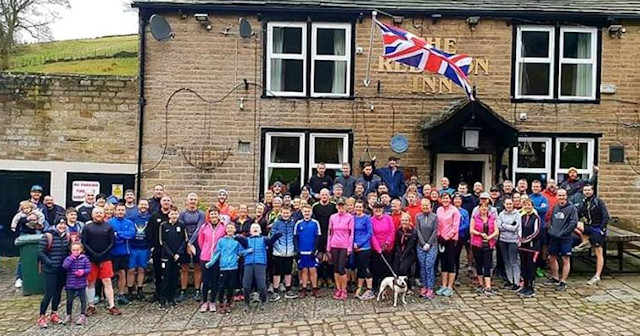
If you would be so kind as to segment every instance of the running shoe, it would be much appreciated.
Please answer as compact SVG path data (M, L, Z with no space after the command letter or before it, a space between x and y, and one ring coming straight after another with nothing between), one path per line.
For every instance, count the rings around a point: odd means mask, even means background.
M591 286L595 285L601 281L601 278L598 276L594 276L586 283Z

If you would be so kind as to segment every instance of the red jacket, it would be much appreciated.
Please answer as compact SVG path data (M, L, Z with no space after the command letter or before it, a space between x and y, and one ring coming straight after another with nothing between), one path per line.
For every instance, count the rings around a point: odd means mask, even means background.
M548 209L547 211L544 219L545 223L549 223L553 212L553 210L558 201L557 197L557 193L551 193L547 188L540 193L547 199L548 203Z

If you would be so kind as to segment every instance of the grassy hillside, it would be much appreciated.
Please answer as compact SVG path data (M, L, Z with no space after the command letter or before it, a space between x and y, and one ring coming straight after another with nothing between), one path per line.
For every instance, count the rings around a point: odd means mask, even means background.
M10 59L11 66L10 71L40 73L100 74L107 75L136 76L138 69L137 55L138 51L138 35L125 35L90 39L70 40L31 44L18 47Z

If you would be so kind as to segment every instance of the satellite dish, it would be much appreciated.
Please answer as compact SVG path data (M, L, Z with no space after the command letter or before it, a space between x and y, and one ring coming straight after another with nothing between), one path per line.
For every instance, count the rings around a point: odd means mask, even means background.
M169 24L165 18L161 15L153 14L150 19L150 29L151 33L155 40L162 42L166 41L174 37L174 33L173 33Z
M243 38L248 38L252 36L252 29L251 25L246 18L242 17L239 20L239 28L240 36Z

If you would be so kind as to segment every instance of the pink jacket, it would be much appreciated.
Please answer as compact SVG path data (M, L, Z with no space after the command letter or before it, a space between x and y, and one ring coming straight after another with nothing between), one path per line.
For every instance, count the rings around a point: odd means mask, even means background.
M210 223L206 223L202 225L198 233L197 241L200 249L200 260L204 262L210 261L211 257L219 239L226 235L225 226L221 220L214 229L213 225Z
M382 246L385 242L387 246L385 250L386 252L390 252L393 250L395 238L395 231L392 219L389 215L383 213L382 217L378 218L374 215L371 219L372 223L373 235L371 239L371 243L372 247L376 252L381 253L382 251Z
M459 227L460 223L460 213L458 209L452 205L450 205L447 207L442 206L437 209L438 235L439 237L447 241L452 240L458 240Z
M474 230L479 232L483 232L483 221L480 214L476 214L473 218L471 224ZM496 216L490 212L488 219L489 232L488 235L490 235L494 233L496 229ZM478 247L482 247L483 239L481 235L471 235L470 242L472 246ZM489 240L489 247L494 248L496 244L497 237Z
M346 249L349 253L353 250L354 230L354 219L352 215L346 212L342 214L336 213L331 215L329 220L328 237L326 251L330 252L331 248L341 248Z

